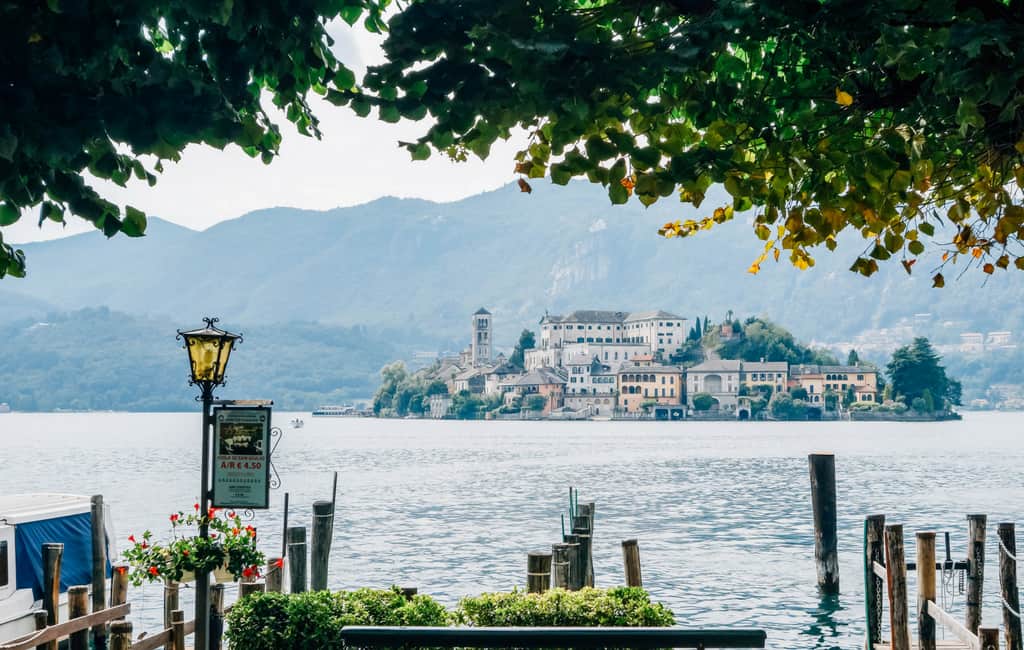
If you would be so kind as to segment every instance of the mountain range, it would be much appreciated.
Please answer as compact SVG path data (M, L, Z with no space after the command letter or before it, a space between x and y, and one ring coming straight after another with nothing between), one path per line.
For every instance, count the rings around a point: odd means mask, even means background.
M279 207L260 210L197 232L153 217L144 239L105 238L98 232L25 245L29 277L0 281L0 322L43 317L48 313L104 306L117 311L190 325L206 314L220 315L225 326L236 329L298 321L427 332L431 340L467 341L471 314L482 305L494 313L498 348L511 348L520 329L534 326L545 312L558 313L582 308L631 310L662 309L690 318L707 315L719 321L729 309L741 316L758 314L778 321L804 340L837 341L928 312L937 321L955 321L965 331L1017 330L1024 316L1024 275L1010 271L989 277L973 270L954 280L949 272L946 289L933 289L924 260L909 277L894 259L871 279L847 271L866 243L858 238L844 238L834 253L822 249L813 268L802 272L785 263L765 265L756 277L745 270L763 248L743 217L686 240L663 240L655 232L663 221L700 217L728 201L724 193L711 193L700 211L667 198L646 210L636 202L612 207L602 189L580 181L561 188L537 181L530 195L511 185L447 204L415 199L383 198L363 205L318 211Z

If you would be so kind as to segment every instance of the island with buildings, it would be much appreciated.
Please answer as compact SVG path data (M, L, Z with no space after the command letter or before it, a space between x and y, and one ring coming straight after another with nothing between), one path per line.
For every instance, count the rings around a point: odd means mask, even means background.
M494 351L494 315L484 307L472 314L470 344L458 355L442 355L429 366L409 373L401 363L385 368L372 410L379 416L446 418L535 419L759 420L764 419L944 419L954 417L959 383L947 379L924 338L923 348L907 349L941 372L941 383L916 390L908 384L896 395L877 366L859 361L854 351L843 365L826 353L799 346L786 331L769 322L754 318L742 323L729 314L723 323L712 325L707 317L694 321L663 310L643 311L576 310L564 315L545 314L539 321L539 333L524 331L510 357Z

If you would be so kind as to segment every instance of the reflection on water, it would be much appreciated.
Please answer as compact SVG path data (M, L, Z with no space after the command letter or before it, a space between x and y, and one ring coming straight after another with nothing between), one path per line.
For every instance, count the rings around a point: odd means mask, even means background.
M883 513L905 527L908 557L912 557L915 530L952 530L953 557L964 557L967 512L988 512L990 522L1021 520L1024 510L1019 414L970 414L960 423L767 423L453 422L310 418L303 429L286 429L275 460L292 507L291 524L310 525L312 501L330 497L332 472L339 471L338 515L331 555L330 587L409 585L450 605L464 595L525 585L526 551L547 548L559 538L568 485L578 486L582 500L597 501L593 561L598 587L623 583L620 540L638 537L645 587L674 611L680 626L765 628L772 648L858 648L863 640L862 524L866 514ZM0 493L44 491L104 494L114 511L119 540L148 528L165 535L169 512L191 508L199 490L199 414L0 415ZM816 592L807 454L824 450L836 452L841 597L822 601ZM283 490L272 493L272 510L257 513L261 545L274 555L281 544ZM162 618L160 586L131 590L135 620L152 630ZM996 579L986 582L986 623L1000 621ZM296 415L276 413L275 422L286 422ZM989 557L997 552L992 534Z

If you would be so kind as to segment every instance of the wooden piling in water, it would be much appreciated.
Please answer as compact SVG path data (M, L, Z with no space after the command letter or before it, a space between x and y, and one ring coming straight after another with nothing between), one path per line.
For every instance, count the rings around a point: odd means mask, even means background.
M573 525L572 532L577 537L579 545L579 568L581 579L580 587L593 587L592 556L592 538L590 528L590 519L588 515L579 515L573 518ZM580 506L581 510L586 504L581 504Z
M982 610L987 516L983 514L968 514L967 518L968 522L968 568L966 576L965 617L965 627L973 633L977 634L982 621Z
M999 571L1000 589L1002 601L1003 625L1007 650L1022 650L1022 631L1020 617L1020 602L1017 584L1017 568L1015 534L1015 524L1010 522L1003 522L998 524L997 530L1000 548L999 559Z
M94 495L91 499L91 584L92 592L91 603L93 612L99 612L105 608L106 600L107 557L104 503L102 495ZM106 650L107 645L105 624L100 623L92 627L91 632L94 650Z
M411 601L418 593L418 587L407 587L399 587L399 591L404 598Z
M271 557L267 566L265 577L267 592L281 592L283 581L283 570L279 563L283 564L283 558L277 557Z
M533 551L528 553L527 571L527 589L528 593L542 593L546 591L550 588L551 576L552 554L539 551Z
M110 606L113 607L127 603L128 581L128 574L129 568L127 564L118 564L113 566L111 576Z
M891 650L910 650L910 634L908 616L908 609L906 579L906 567L904 553L903 530L902 525L886 525L885 531L886 561L890 607Z
M882 623L884 607L883 590L883 579L874 573L874 562L885 566L885 547L884 543L885 529L885 515L873 515L865 518L864 533L865 545L864 549L865 577L865 598L867 617L866 628L869 648L882 642Z
M936 650L936 622L928 610L928 601L936 602L936 565L935 532L917 532L916 537L916 564L918 593L917 598L918 650Z
M564 543L552 544L551 579L551 587L554 589L569 589L570 562L568 545Z
M999 628L979 628L978 633L980 650L999 650Z
M131 650L132 640L132 623L128 621L113 621L110 625L110 650Z
M306 591L307 586L306 549L306 528L301 526L288 527L288 561L290 576L290 593L300 593Z
M625 581L627 587L642 587L642 583L640 555L637 539L630 539L621 541L623 557Z
M35 627L36 631L44 630L48 625L48 615L46 611L42 609L33 611ZM36 646L36 650L46 650L50 647L48 643L44 643Z
M173 639L172 640L172 646L173 650L185 650L185 618L183 610L178 609L171 613L171 626Z
M587 529L589 536L586 572L586 586L593 587L595 578L593 560L593 551L594 529L596 510L596 506L595 502L591 501L579 505L579 514L588 518Z
M252 582L243 582L239 584L239 600L240 600L254 593L264 593L266 585L264 581L254 581Z
M180 584L172 581L167 581L164 586L163 608L164 614L164 629L171 628L173 612L179 609L180 593ZM173 644L164 645L165 650L173 650Z
M89 615L89 585L77 585L69 587L67 591L68 603L68 620ZM89 629L84 629L70 634L68 644L69 650L89 650Z
M835 458L833 454L810 454L808 458L810 478L815 539L815 558L818 587L823 594L839 594L839 574L837 532L837 520L835 469Z
M327 581L329 560L333 530L334 502L321 500L313 503L313 515L312 536L310 553L311 559L310 567L311 589L315 591L327 589Z
M575 534L568 534L563 536L567 556L569 564L568 589L574 591L581 589L584 583L585 572L582 570L579 537Z
M47 613L47 619L48 625L55 625L59 623L59 614L58 610L59 602L61 566L64 546L62 543L44 543L42 547L43 563L43 588L42 601L43 607ZM58 645L56 639L44 645L49 649L57 650Z
M209 646L211 650L221 650L222 646L222 639L224 627L224 593L225 585L218 583L210 586L210 607Z

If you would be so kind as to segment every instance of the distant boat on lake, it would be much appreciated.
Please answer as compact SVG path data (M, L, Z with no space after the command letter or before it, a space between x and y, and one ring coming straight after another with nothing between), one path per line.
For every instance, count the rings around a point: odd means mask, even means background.
M304 421L299 418L295 418L290 421L291 427L296 429L304 427Z
M344 405L342 406L321 406L311 412L314 417L345 417L358 415L354 406L348 405Z

